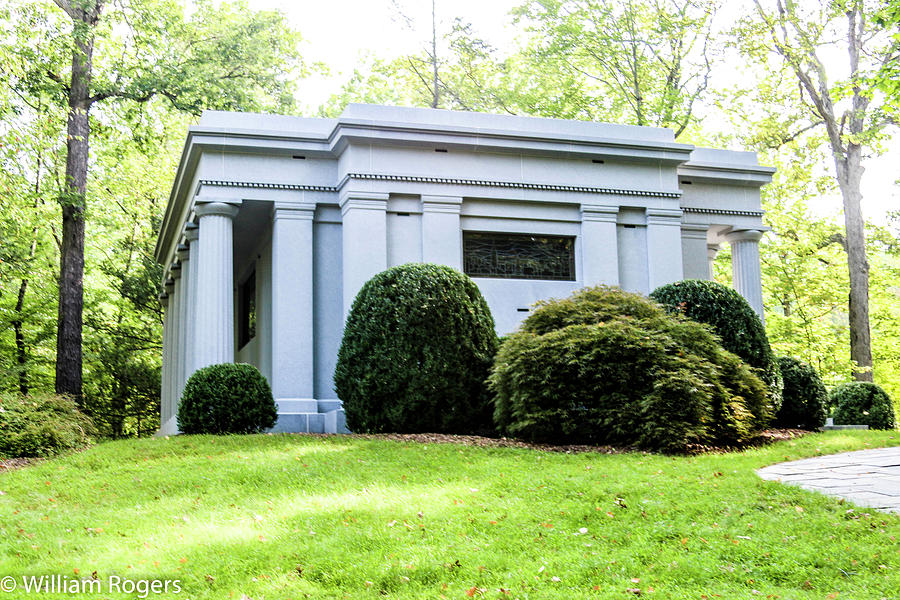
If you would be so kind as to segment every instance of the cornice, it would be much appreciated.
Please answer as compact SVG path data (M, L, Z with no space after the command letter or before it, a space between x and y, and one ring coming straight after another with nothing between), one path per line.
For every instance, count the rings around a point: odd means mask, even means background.
M741 210L721 209L716 209L693 207L682 207L682 211L687 213L708 214L720 215L737 216L760 217L764 216L764 211Z
M344 187L348 181L354 179L365 180L394 181L420 183L431 183L453 185L507 188L548 191L557 191L583 193L677 199L681 197L681 191L666 192L662 191L642 190L585 186L576 186L538 183L467 179L461 178L448 178L425 176L354 173L348 173L338 187Z

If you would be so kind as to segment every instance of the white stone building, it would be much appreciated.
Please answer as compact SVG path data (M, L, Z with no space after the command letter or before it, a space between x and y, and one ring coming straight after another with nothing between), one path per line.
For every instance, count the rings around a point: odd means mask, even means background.
M471 274L487 299L501 334L513 331L536 300L566 296L585 285L608 284L646 294L663 284L687 278L709 278L712 259L723 241L731 244L735 287L762 316L762 298L758 244L763 229L759 187L770 181L774 169L758 165L755 153L704 149L676 142L671 130L562 120L351 104L337 120L209 111L189 131L156 247L156 258L165 266L163 303L166 307L161 433L175 433L177 404L188 375L204 365L235 361L255 364L270 382L279 407L278 431L333 431L342 429L342 413L331 382L345 316L362 283L389 266L418 261L442 263Z

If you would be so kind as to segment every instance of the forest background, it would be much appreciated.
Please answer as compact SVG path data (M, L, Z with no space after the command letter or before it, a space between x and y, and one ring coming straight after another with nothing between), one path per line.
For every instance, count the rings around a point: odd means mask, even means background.
M522 0L479 11L477 3L383 1L368 3L356 14L338 1L332 8L331 33L311 18L311 42L303 41L303 4L280 11L233 1L121 0L0 0L0 379L0 390L23 393L52 392L75 363L59 364L57 333L65 307L77 305L71 266L79 254L77 228L83 226L83 284L77 381L82 405L108 436L150 435L158 426L162 313L158 300L161 270L151 255L188 125L206 108L335 117L348 102L371 102L671 127L681 142L759 152L760 163L777 167L774 182L763 189L768 231L760 244L768 335L778 354L793 356L816 367L828 385L870 377L900 399L900 227L895 136L900 105L900 1L724 2L717 0ZM730 253L725 245L716 258L716 279L730 284ZM330 63L328 50L314 40L341 39L346 49ZM405 45L365 46L366 39L405 40ZM854 204L872 215L853 229ZM386 19L383 27L365 21L374 9ZM864 291L867 331L859 324ZM81 151L83 186L76 185ZM354 35L376 28L377 36Z

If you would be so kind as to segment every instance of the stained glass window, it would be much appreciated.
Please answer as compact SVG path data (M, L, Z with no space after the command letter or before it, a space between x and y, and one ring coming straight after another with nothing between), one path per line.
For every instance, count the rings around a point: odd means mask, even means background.
M476 232L463 232L463 256L465 273L473 277L507 278L575 281L574 253L574 237L540 235Z

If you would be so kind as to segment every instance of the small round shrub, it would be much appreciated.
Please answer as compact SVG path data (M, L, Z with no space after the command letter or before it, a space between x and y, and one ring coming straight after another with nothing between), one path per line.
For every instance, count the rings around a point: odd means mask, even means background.
M834 407L833 417L835 425L867 425L872 429L890 430L896 428L896 418L894 408L891 400L887 393L877 384L866 382L851 382L836 386L831 391L829 400Z
M48 395L25 396L3 393L0 397L0 457L6 458L47 457L90 445L97 432L91 419L79 411L75 403L70 399L62 396Z
M768 387L768 395L772 412L777 413L781 406L783 383L776 358L771 348L763 325L759 317L746 300L735 290L713 281L699 280L685 280L659 287L651 293L650 297L671 312L677 312L692 320L709 325L720 339L724 348L735 354L752 367L758 370L758 374Z
M178 410L177 419L179 429L186 434L242 434L257 433L273 427L277 418L277 408L268 382L254 365L225 363L208 366L198 370L191 375L186 383Z
M362 286L348 315L334 376L335 389L343 404L349 429L358 432L398 432L493 433L492 409L485 381L498 344L490 311L476 284L467 276L447 266L415 263L394 267L376 275Z
M828 396L825 386L814 368L790 357L778 357L778 363L784 384L782 405L776 417L775 424L780 427L796 428L815 430L825 424Z
M681 452L696 444L745 442L770 421L765 385L734 355L724 350L706 326L668 313L645 298L613 288L599 287L582 289L567 299L540 302L518 331L507 338L497 354L489 381L495 396L495 419L501 432L533 441L631 445L670 452Z

